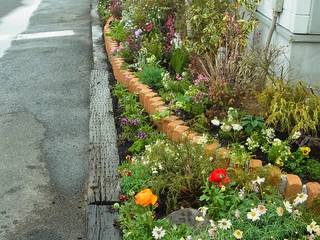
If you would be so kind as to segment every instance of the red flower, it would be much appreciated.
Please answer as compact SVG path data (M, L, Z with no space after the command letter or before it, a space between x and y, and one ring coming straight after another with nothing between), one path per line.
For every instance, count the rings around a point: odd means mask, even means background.
M153 23L152 22L148 22L145 26L146 33L147 32L151 32L153 29Z
M227 173L225 169L216 169L211 172L211 173L208 180L211 182L218 184L221 189L222 185L222 184L226 184L230 183L230 179L227 175Z

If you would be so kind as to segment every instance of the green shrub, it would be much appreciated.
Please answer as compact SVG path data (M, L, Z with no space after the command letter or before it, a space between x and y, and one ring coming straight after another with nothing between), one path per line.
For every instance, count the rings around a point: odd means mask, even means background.
M143 67L142 71L138 73L138 77L139 77L141 82L150 86L156 89L158 89L162 87L162 74L164 73L164 69L152 64L148 64Z
M177 48L173 50L173 51L170 58L170 66L174 71L176 73L182 73L187 65L188 64L189 56L188 52L185 49L181 48Z
M312 159L310 159L305 162L304 174L305 172L306 176L314 181L320 181L320 162L318 160Z
M150 182L150 188L156 191L156 192L164 197L168 213L175 210L181 206L188 207L192 206L197 207L198 203L198 199L201 194L201 188L207 179L209 173L213 167L212 159L204 155L204 148L201 144L195 146L189 143L181 144L176 144L169 141L159 141L148 148L143 157L143 160L147 162L154 174Z
M116 21L113 21L110 28L110 32L109 35L115 40L119 42L123 42L127 37L127 32L126 32L124 24L120 21L118 20L114 20Z
M308 133L316 134L319 129L320 119L320 97L311 92L304 83L300 82L291 84L283 80L278 80L270 84L269 84L259 96L259 101L265 110L266 124L277 128L288 133L297 131L301 131Z

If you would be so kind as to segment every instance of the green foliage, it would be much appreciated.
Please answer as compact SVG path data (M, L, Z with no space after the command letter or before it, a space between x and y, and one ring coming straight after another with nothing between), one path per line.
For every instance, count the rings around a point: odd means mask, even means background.
M164 74L164 69L161 68L153 64L148 64L144 66L143 67L142 71L138 73L138 76L141 82L150 86L156 89L158 89L162 87L162 81L161 83L162 77L163 72Z
M103 23L104 21L104 24L111 15L110 11L108 11L107 7L110 6L111 0L100 0L98 6L98 12L100 17Z
M315 134L319 128L320 120L320 97L312 93L303 82L291 84L283 80L277 80L267 86L265 90L259 95L259 101L265 110L266 119L266 123L270 126L276 127L283 131L289 132L302 131L306 133L310 133Z
M320 181L320 162L318 160L312 159L308 159L305 163L304 172L307 177L315 181Z
M165 203L167 208L167 212L178 209L179 206L189 207L198 205L198 198L201 194L201 186L204 184L213 165L210 158L204 155L204 147L201 145L193 145L189 143L181 144L176 144L169 141L159 141L148 148L143 157L143 161L147 161L154 174L150 183L151 188L164 197Z
M288 159L291 155L291 152L290 147L287 141L282 141L279 139L274 139L271 146L270 147L267 151L268 159L271 163L276 165L280 167L282 167L287 163Z
M119 42L123 42L127 37L128 36L124 25L123 22L122 22L118 20L114 20L111 25L110 30L110 31L109 35L115 40Z
M132 193L136 193L140 191L142 189L149 187L149 182L152 176L151 177L151 172L149 168L145 165L138 161L135 161L136 157L133 157L133 163L125 163L120 166L118 170L121 176L121 189L122 193L128 196L132 196Z
M118 98L120 107L122 108L122 113L120 121L121 122L122 132L119 139L123 141L125 140L133 143L128 150L131 153L139 153L144 150L145 146L153 142L158 139L165 137L152 127L151 121L148 116L144 111L143 107L139 104L137 96L129 92L119 84L113 89L113 94Z
M174 71L176 73L182 73L187 65L188 63L189 57L189 53L183 48L177 48L175 49L174 49L171 55L170 62L170 66Z
M255 1L230 1L225 0L221 1L201 0L194 0L190 5L187 12L187 17L188 23L191 28L191 36L189 36L189 50L198 54L202 54L208 52L216 53L219 47L227 41L234 37L239 40L240 44L244 45L247 40L248 34L252 31L255 24L253 10L257 4L251 4ZM248 18L244 22L240 6L239 4L248 9L252 9L252 11ZM226 16L231 16L235 19L234 23L234 27L230 27ZM250 8L248 4L250 2Z
M164 54L164 46L163 37L161 33L155 32L153 33L151 33L147 36L145 36L141 44L142 48L144 48L146 51L146 57L155 57L156 61L156 62L160 62L163 58Z
M258 116L258 117L250 115L247 115L241 118L241 123L244 128L245 132L249 135L250 135L254 132L261 131L261 130L264 126L264 120L262 117Z
M233 166L244 167L248 165L248 163L252 158L251 154L247 151L243 145L237 144L232 144L230 150L230 162L232 165Z

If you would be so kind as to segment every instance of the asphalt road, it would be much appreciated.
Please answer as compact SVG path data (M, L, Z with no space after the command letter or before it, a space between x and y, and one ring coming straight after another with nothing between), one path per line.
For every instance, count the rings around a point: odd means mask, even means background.
M47 37L13 40L10 47L0 59L0 240L56 240L85 239L86 226L85 221L85 208L84 191L87 179L88 145L88 134L89 78L92 61L91 57L89 0L42 0L39 6L33 13L27 28L22 34L30 34L47 32L64 31L74 31L74 36ZM1 0L0 15L0 25L1 19L25 4L37 0Z

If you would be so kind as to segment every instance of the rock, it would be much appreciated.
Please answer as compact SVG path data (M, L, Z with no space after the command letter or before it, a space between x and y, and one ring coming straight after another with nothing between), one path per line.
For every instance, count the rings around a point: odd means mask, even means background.
M205 220L201 222L197 221L196 222L196 217L202 216L202 215L199 210L198 210L191 208L184 208L171 213L167 217L171 223L178 225L184 224L188 225L192 227L197 226L203 226L209 224L209 219L206 217L204 218Z

